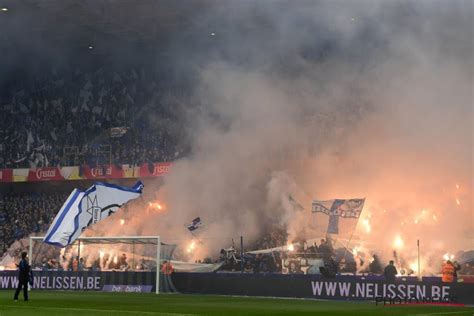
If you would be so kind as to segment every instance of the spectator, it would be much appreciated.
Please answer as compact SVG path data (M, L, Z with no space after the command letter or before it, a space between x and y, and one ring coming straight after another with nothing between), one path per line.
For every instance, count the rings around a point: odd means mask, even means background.
M121 71L100 69L94 72L72 75L70 71L45 73L31 81L26 81L19 87L9 89L0 94L0 113L4 123L0 128L0 136L3 140L0 150L0 168L31 168L47 166L116 163L124 163L137 164L148 161L156 162L173 160L183 154L182 123L177 117L179 103L171 110L164 105L174 100L164 100L164 96L156 93L156 83L152 80L144 80L145 76L131 75L138 73L134 69ZM155 111L160 117L159 121L149 119L149 111ZM72 95L78 95L78 100L70 99ZM142 94L137 91L138 84L141 88Z
M396 279L396 275L399 273L394 265L394 261L392 260L390 260L388 265L385 267L384 272L384 276L386 281L390 283L395 283Z

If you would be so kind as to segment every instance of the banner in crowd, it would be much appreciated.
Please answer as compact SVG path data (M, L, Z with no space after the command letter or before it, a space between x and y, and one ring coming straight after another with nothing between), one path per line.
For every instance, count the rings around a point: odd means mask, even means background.
M162 163L145 163L138 166L109 164L91 167L86 165L82 166L58 167L8 169L0 169L0 182L29 182L52 181L77 180L119 179L130 178L136 178L159 177L168 173L172 165L171 161Z
M13 170L11 169L0 169L0 182L12 182L13 180Z
M359 218L362 211L365 199L333 199L335 200L321 201L315 200L312 204L312 212L321 212L328 215L332 216L336 216L348 218Z
M121 166L111 165L105 165L103 166L98 166L94 167L84 166L82 168L83 176L87 179L119 179L124 178L124 174L123 170Z
M145 164L147 163L141 165L139 169L139 177L154 177L161 176L165 174L169 173L172 163L168 162L164 162L166 163Z
M62 176L61 171L59 167L45 167L47 168L43 168L29 169L27 180L28 182L43 181L50 181L54 180L58 181L60 180L64 180L66 179Z

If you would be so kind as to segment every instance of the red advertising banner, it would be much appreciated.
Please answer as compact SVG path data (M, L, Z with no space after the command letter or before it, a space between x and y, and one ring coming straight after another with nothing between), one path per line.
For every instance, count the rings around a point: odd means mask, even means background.
M47 168L42 168L30 169L28 175L27 181L31 182L36 181L46 181L57 180L55 181L61 180L65 180L63 176L62 177L60 168L56 167L45 167Z
M104 165L102 166L97 166L92 168L88 166L82 166L83 173L82 177L88 179L117 179L124 178L124 173L121 167L117 169L117 166L113 165Z
M167 162L163 163L155 163L150 166L150 165L146 163L141 165L139 171L139 177L156 177L161 176L166 174L170 171L172 164L171 162Z
M12 182L13 180L13 170L11 169L0 169L0 182Z
M143 164L139 166L119 165L106 165L94 167L86 166L54 167L50 167L31 169L0 169L0 182L27 182L50 181L78 180L83 179L95 180L106 179L136 178L157 177L163 176L169 172L172 165L171 161L163 163Z

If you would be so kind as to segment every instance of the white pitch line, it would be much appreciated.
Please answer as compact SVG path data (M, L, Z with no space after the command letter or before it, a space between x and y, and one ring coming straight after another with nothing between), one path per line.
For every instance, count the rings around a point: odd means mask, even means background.
M11 307L17 309L17 308L34 309L46 309L50 310L69 311L92 312L105 312L114 313L137 314L148 315L169 316L191 316L196 314L169 313L145 311L119 310L107 309L98 309L76 308L50 307L36 306L8 305L2 305L2 307Z

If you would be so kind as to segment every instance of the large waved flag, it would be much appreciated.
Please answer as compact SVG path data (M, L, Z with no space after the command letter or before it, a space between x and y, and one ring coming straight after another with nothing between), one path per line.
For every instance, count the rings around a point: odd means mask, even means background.
M348 218L353 218L358 219L360 216L366 199L333 199L335 200L320 201L314 200L312 204L312 212L321 212L329 215L329 219L327 231L328 234L339 234L339 217Z
M331 215L348 218L359 218L363 208L365 202L365 198L363 199L338 199L323 201L314 200L312 204L312 212L321 212L326 214Z
M96 183L85 191L74 189L56 216L47 233L43 241L46 243L61 247L69 245L77 239L85 229L107 217L115 213L119 208L130 200L138 198L142 194L143 185L140 180L132 187L127 187L106 183Z

